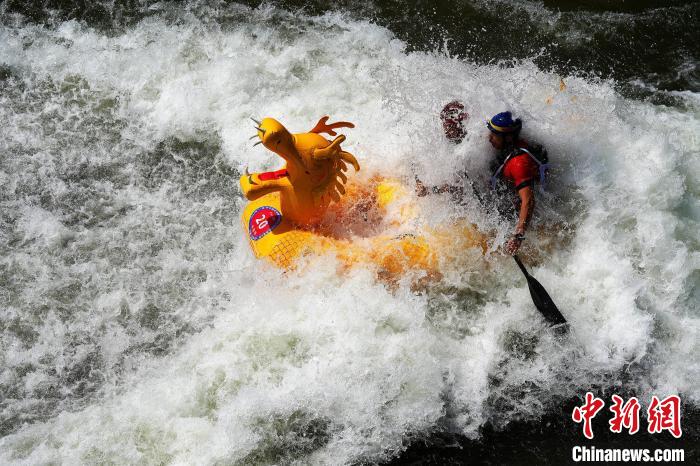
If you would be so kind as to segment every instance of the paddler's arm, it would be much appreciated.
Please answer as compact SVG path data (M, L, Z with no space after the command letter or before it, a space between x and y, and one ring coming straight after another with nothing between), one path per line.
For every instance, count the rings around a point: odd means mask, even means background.
M532 216L535 205L534 191L531 184L519 189L518 193L521 201L521 203L518 222L513 236L506 245L506 251L512 255L517 252L524 238L525 232Z
M438 186L432 186L429 191L428 187L424 185L422 181L416 176L415 178L416 186L416 193L418 197L423 197L428 195L432 190L432 193L437 194L449 193L461 198L463 191L462 187L445 184Z
M418 197L423 197L429 194L429 192L427 188L417 176L415 177L416 187L416 193Z

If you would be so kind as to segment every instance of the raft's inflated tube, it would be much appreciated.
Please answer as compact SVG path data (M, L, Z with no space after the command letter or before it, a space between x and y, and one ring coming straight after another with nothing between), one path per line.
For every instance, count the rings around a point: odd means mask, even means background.
M365 262L371 262L378 265L381 273L394 278L412 268L432 272L438 268L436 255L425 235L403 234L396 236L380 236L353 241L337 239L319 233L318 225L331 204L338 203L349 192L346 188L348 163L357 171L360 167L355 157L339 146L346 138L340 134L331 143L317 133L324 132L335 135L334 128L354 126L349 122L326 124L328 117L323 117L310 133L291 134L276 120L267 117L257 124L257 134L264 146L276 153L286 161L285 168L273 172L246 174L240 178L241 189L249 202L243 210L242 221L255 257L270 259L278 267L291 268L299 257L309 254L332 253L347 265ZM408 197L408 191L397 181L374 179L369 196L379 210L384 210L397 201ZM415 215L415 206L404 202L399 208L398 222L406 222ZM442 235L433 235L430 240L437 240ZM352 194L346 201L353 203Z

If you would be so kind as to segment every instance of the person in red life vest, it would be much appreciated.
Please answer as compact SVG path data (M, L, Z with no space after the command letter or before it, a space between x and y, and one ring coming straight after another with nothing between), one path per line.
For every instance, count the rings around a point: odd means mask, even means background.
M520 119L513 120L511 112L506 111L496 115L486 122L487 127L490 131L489 141L494 148L499 151L491 180L491 184L494 189L501 178L506 180L511 187L516 191L519 198L518 219L513 235L506 244L505 250L513 256L518 250L522 243L535 206L534 184L538 181L544 185L546 171L548 167L546 151L539 147L530 148L527 142L519 138L522 127L522 123Z
M495 212L502 218L517 217L517 224L513 235L506 244L506 251L511 254L515 254L521 246L535 206L534 184L539 181L541 190L544 188L545 176L548 167L547 152L540 145L530 145L519 136L523 125L520 119L513 120L511 112L502 112L487 121L490 143L498 152L492 163L491 185L493 196L487 194L484 189L478 189L463 170L458 172L453 183L438 186L426 187L416 176L416 193L420 197L430 194L450 194L454 202L461 203L466 191L471 191L488 212ZM457 144L462 142L466 134L464 122L468 116L462 103L454 100L445 106L440 115L445 135L450 142ZM500 179L505 179L507 183L499 183ZM515 199L510 193L517 193Z

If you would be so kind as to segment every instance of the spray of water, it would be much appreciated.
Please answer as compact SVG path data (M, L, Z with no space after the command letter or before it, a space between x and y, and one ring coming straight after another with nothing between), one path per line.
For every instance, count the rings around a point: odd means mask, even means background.
M0 463L46 463L265 463L334 464L387 459L403 449L406 442L442 429L474 437L486 421L498 426L516 419L536 419L549 407L588 388L622 384L639 394L680 393L690 404L700 401L698 365L688 364L698 353L699 183L700 119L696 113L621 98L611 83L550 74L526 60L514 67L479 66L438 54L405 51L404 44L383 27L334 14L312 17L268 7L253 10L234 5L207 15L177 14L150 17L118 34L108 35L71 20L51 29L24 23L0 27L0 118L1 283ZM278 118L294 131L306 131L324 114L356 123L346 144L370 173L390 173L411 181L415 170L429 183L447 182L464 165L479 182L491 156L482 119L506 108L524 118L526 135L546 145L556 166L551 192L540 199L532 243L547 250L539 256L531 251L535 275L545 284L572 325L572 337L563 341L550 333L533 307L522 277L510 261L494 252L451 251L442 282L417 295L407 282L389 290L370 269L356 268L340 275L333 257L314 257L299 272L286 274L252 258L239 224L241 200L236 179L247 165L252 170L278 168L279 157L249 143L250 116ZM467 216L500 243L513 225L490 218L472 199L459 209L434 196L418 200L424 223L447 223L455 216ZM467 139L457 147L444 141L437 115L444 102L457 98L466 103L470 116Z

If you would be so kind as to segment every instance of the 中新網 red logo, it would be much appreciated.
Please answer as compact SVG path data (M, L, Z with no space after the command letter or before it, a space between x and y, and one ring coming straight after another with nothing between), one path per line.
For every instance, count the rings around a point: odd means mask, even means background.
M682 434L680 407L680 397L676 395L671 395L661 400L656 396L652 396L651 402L647 410L648 432L652 434L668 431L676 438L680 438ZM635 396L625 402L619 395L612 395L613 404L608 409L614 414L609 423L610 432L621 433L626 428L629 434L636 434L640 429L639 416L641 405ZM572 413L572 418L574 422L583 424L582 428L584 436L589 439L594 438L592 420L604 406L605 402L588 391L585 396L584 405L575 407Z

